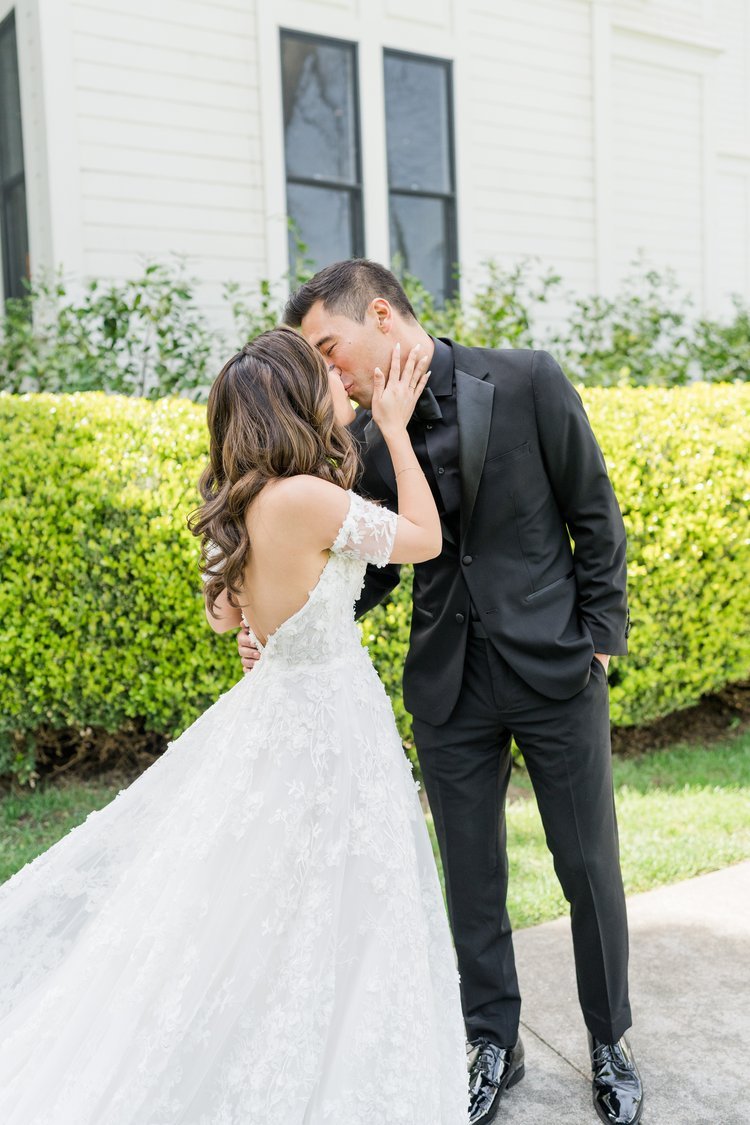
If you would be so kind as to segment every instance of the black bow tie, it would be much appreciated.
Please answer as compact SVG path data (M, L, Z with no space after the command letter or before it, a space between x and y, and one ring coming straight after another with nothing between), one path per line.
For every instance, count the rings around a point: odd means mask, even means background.
M414 412L415 417L423 422L442 420L442 413L435 397L432 391L429 387L425 387L417 401Z

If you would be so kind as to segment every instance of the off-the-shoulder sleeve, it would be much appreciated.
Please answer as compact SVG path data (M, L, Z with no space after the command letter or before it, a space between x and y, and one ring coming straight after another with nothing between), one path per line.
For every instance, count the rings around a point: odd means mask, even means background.
M350 504L348 512L331 549L335 553L382 567L388 563L392 552L397 528L398 516L390 510L365 499L349 490Z

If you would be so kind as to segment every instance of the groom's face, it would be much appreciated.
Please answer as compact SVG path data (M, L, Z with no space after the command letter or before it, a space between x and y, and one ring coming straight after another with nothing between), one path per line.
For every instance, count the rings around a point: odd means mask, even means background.
M302 319L301 330L306 340L320 351L329 369L338 374L349 397L365 408L370 408L372 401L374 370L376 366L387 373L390 369L391 353L396 340L391 329L392 320L387 317L385 329L376 302L368 308L364 323L327 311L321 301L317 301Z

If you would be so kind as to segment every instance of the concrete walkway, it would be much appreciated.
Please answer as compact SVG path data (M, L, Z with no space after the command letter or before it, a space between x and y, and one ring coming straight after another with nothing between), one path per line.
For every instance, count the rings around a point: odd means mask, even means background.
M628 899L631 940L631 999L635 1025L628 1036L638 1062L646 1094L642 1125L750 1125L750 862ZM522 1033L526 1050L526 1076L504 1098L501 1125L599 1125L592 1105L586 1037L577 999L568 919L561 919L515 933L514 939L523 998Z

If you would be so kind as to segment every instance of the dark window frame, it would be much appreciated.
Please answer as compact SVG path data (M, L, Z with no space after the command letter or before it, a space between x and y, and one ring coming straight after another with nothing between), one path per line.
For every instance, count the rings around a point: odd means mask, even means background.
M29 276L28 264L29 256L28 217L26 203L26 172L23 147L23 122L21 119L21 170L6 178L0 163L0 237L2 244L3 299L7 300L13 297L22 297L26 292L20 284L20 279L14 278L11 273L11 263L9 259L9 251L12 241L10 233L10 208L6 198L21 185L24 196L24 214L26 218L23 242L25 246L27 269L25 276ZM6 35L12 37L16 60L16 67L19 74L15 11L13 8L0 23L0 39ZM20 81L19 83L19 103L20 101Z
M306 41L322 46L331 46L350 50L352 58L352 87L355 182L350 182L320 177L305 177L288 173L286 166L286 142L284 137L284 155L285 193L289 183L298 186L347 192L350 199L352 257L363 257L365 253L364 222L364 193L362 167L362 141L359 72L359 44L355 41L301 31L287 27L279 27L279 52L283 100L283 46L285 37ZM290 269L295 264L290 261ZM287 194L287 217L288 213L288 198Z
M386 169L388 197L397 196L403 198L422 198L444 202L444 234L446 246L446 256L444 280L444 291L446 299L456 296L459 288L456 272L459 265L455 143L455 125L453 59L393 48L383 47L383 69L384 91L386 82L386 59L390 56L422 63L431 63L440 65L445 70L446 80L448 169L451 188L449 192L430 191L391 186L390 169Z

